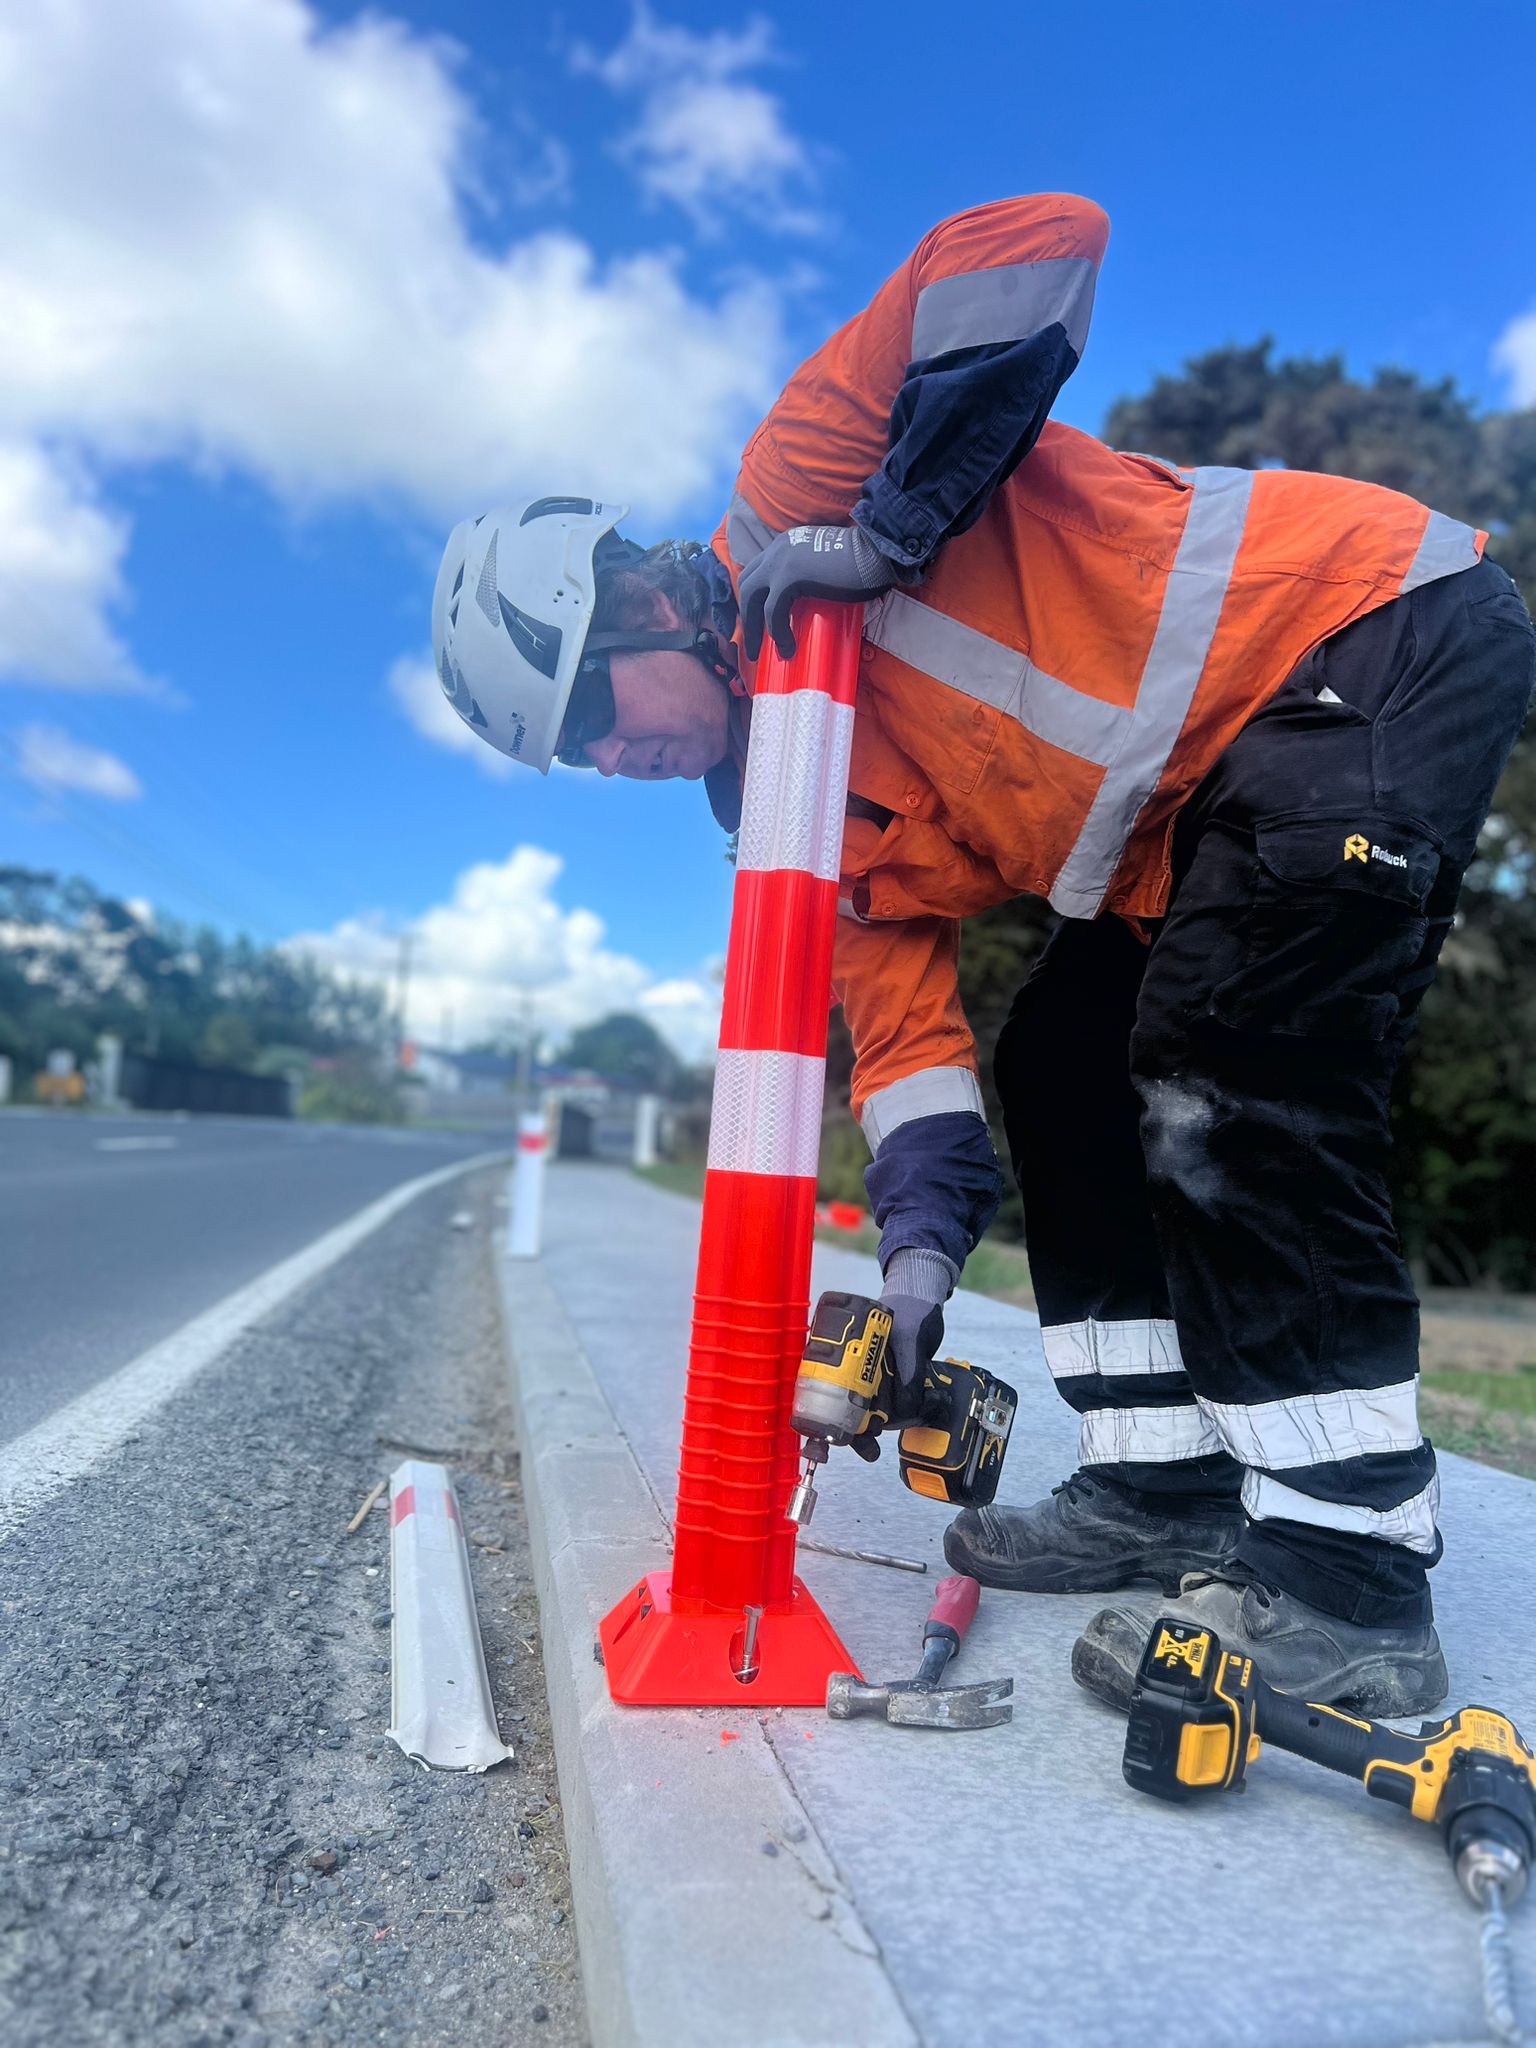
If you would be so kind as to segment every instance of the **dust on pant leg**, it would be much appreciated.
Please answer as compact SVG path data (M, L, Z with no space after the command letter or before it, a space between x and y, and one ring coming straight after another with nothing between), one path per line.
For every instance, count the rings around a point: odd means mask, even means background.
M1220 1113L1219 1092L1209 1080L1137 1077L1136 1085L1143 1103L1141 1135L1148 1176L1154 1188L1175 1186L1184 1200L1207 1213L1215 1213L1222 1199L1226 1176L1213 1152L1212 1141Z

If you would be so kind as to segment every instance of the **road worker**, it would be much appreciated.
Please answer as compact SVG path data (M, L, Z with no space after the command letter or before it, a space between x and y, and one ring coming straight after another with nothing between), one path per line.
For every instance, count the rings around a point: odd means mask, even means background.
M1079 1468L1041 1502L963 1512L945 1534L949 1562L992 1587L1107 1592L1150 1579L1284 1688L1374 1714L1427 1712L1448 1686L1426 1574L1440 1556L1435 1455L1416 1421L1417 1304L1393 1228L1387 1185L1389 1089L1533 684L1533 626L1512 581L1483 554L1486 536L1393 491L1330 476L1179 466L1107 446L1048 417L1084 346L1108 222L1089 201L1053 194L984 205L938 225L869 303L796 373L745 449L731 505L712 543L642 549L616 532L623 508L565 496L487 514L451 537L433 606L442 687L487 742L545 772L558 759L637 779L700 778L724 827L736 826L756 664L765 633L789 652L797 597L863 605L864 639L842 857L835 983L857 1054L852 1101L874 1156L867 1175L899 1365L913 1383L1001 1189L956 974L963 919L1023 893L1061 913L1001 1032L994 1067L1051 1373L1081 1420ZM1076 1645L1081 1682L1123 1703L1152 1610L1106 1608Z

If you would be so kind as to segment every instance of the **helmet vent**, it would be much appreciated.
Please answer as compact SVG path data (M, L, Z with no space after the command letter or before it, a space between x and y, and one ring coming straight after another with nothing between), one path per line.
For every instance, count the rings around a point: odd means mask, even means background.
M493 626L500 626L497 585L497 536L493 533L487 549L475 594L477 604Z
M554 514L566 514L580 516L591 516L596 509L592 501L585 498L550 496L536 500L525 509L519 521L519 526L525 526L535 519Z

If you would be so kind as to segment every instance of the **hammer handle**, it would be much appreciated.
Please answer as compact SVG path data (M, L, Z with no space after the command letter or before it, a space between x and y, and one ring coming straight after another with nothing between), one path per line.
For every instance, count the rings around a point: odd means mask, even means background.
M924 1628L924 1644L942 1633L950 1639L953 1651L958 1649L977 1611L980 1592L979 1581L967 1576L953 1575L940 1582Z

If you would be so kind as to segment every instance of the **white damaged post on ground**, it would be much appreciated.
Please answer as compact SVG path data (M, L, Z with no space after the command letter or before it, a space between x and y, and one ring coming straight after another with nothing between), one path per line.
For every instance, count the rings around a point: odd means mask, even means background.
M450 1473L440 1464L406 1459L391 1474L392 1720L387 1733L409 1757L437 1769L482 1772L513 1755L499 1735L478 1623L461 1514Z

